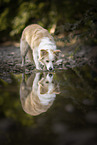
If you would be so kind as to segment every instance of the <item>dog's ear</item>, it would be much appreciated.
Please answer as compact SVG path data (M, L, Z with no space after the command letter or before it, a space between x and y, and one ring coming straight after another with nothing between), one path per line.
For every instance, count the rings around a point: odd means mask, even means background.
M46 94L48 91L48 89L40 84L40 94Z
M56 58L58 58L60 53L61 53L61 50L55 50L53 53L55 54Z
M52 93L59 94L62 92L55 91Z
M40 49L40 56L41 58L45 57L48 53L47 50L42 49L41 51Z

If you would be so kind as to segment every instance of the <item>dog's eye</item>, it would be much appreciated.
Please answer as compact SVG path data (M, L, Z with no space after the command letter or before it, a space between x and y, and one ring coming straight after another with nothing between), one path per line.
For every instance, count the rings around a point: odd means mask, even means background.
M47 80L46 83L49 83Z
M52 63L56 62L54 61L53 59Z
M49 60L46 60L47 63L49 63Z

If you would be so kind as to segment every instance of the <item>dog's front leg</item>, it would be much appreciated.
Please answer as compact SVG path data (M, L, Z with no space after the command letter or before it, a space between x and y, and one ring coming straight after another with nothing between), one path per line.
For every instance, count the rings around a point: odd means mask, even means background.
M32 85L33 92L36 92L37 94L38 87L38 83L40 79L40 73L36 73L36 75L33 82L33 87Z
M25 58L26 57L22 56L22 66L24 66L25 62Z

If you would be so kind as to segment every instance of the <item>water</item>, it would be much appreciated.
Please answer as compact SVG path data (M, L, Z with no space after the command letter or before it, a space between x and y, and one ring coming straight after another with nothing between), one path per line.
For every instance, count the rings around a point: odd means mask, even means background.
M70 69L64 70L60 70L56 72L50 72L26 74L1 74L0 85L0 144L3 145L22 145L20 144L29 145L45 144L48 145L97 145L97 73L87 65L79 68Z

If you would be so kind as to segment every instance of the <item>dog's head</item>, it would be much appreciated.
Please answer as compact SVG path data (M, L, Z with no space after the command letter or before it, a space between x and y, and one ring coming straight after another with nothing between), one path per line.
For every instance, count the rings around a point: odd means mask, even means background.
M41 93L38 93L42 96L43 95L47 95L48 94L52 96L54 94L59 94L60 92L59 91L59 87L57 83L56 85L56 82L53 77L53 74L52 73L48 73L44 78L43 76L39 82L38 81L39 88L39 92Z
M49 73L51 74L47 74L45 78L43 77L39 82L40 90L40 94L46 94L47 92L51 93L52 95L54 88L53 75L54 74ZM50 91L51 91L52 92L50 92Z
M54 66L55 63L59 56L59 53L62 51L58 50L47 50L44 49L40 50L40 56L39 61L45 66L47 70L51 70L49 71L53 70Z

